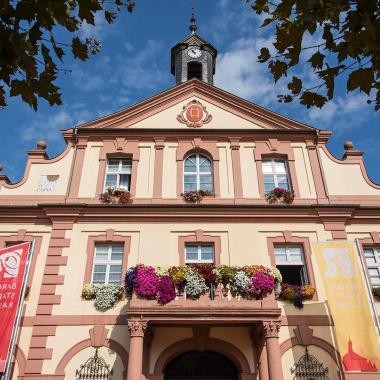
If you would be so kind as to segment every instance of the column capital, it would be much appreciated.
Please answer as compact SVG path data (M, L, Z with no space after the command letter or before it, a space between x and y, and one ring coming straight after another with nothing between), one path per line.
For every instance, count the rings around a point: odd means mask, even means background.
M147 321L143 320L128 320L128 328L131 337L144 337L144 335L148 325Z
M278 338L278 336L281 326L281 322L279 321L263 321L262 323L264 335L265 338Z

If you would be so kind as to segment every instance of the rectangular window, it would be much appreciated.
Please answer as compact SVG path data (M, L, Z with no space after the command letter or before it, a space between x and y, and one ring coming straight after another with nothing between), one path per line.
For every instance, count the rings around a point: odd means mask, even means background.
M263 174L264 178L264 183L265 195L271 191L275 188L282 188L287 190L291 190L288 172L287 163L285 160L273 159L267 159L262 161Z
M376 287L380 287L380 247L368 247L364 249L364 255L368 269L369 276L370 280L372 286Z
M194 263L214 263L214 248L213 244L185 244L185 261L187 264Z
M283 282L294 285L305 285L309 283L304 257L302 246L275 246L274 249L276 266L280 271L283 277Z
M95 246L95 252L93 268L92 279L92 283L97 284L121 284L122 267L122 263L124 251L124 245L99 245L101 244Z
M127 190L130 190L130 183L131 177L132 163L131 159L124 159L113 158L108 160L107 164L106 175L104 190L106 190L109 188L119 188Z

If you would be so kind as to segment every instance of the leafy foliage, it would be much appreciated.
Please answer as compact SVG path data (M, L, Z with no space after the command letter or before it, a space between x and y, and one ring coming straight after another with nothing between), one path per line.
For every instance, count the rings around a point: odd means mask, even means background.
M376 111L380 109L380 4L379 0L279 0L274 2L267 0L246 0L257 14L268 15L261 27L275 27L275 40L273 44L275 50L271 52L267 47L263 47L258 58L259 62L266 62L276 82L299 64L301 54L309 54L307 61L314 73L318 83L312 87L305 85L298 76L293 76L287 87L292 93L278 96L280 102L290 102L295 98L299 98L300 102L308 108L315 106L320 108L334 97L335 83L339 76L347 79L347 92L358 90L368 94L367 104L373 103ZM303 46L303 39L309 35L314 35L318 42L312 46Z
M95 14L102 14L109 24L115 20L117 14L125 6L130 13L135 5L131 0L22 0L15 1L9 0L0 0L0 107L6 106L7 96L19 96L34 109L37 110L38 104L38 98L44 98L52 105L58 105L62 103L60 89L55 83L59 69L57 65L57 60L63 62L64 55L70 51L75 58L84 61L94 54L100 51L100 43L92 38L82 39L79 35L80 27L84 21L95 26ZM62 34L68 35L71 41L63 42L56 41L55 34L59 29Z

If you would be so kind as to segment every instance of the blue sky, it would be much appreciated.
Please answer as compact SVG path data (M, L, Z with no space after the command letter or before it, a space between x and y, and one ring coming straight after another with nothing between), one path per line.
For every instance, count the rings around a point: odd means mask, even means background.
M378 163L378 147L380 135L380 112L376 112L365 102L366 98L359 91L345 95L345 82L340 83L335 99L322 109L306 109L295 101L291 104L281 104L277 102L277 95L285 87L282 81L275 85L265 65L257 63L257 55L262 46L270 47L274 35L268 30L259 28L260 20L242 0L163 0L156 2L149 0L135 0L136 6L132 14L124 12L113 25L109 25L101 19L96 27L84 25L81 31L82 36L98 37L102 45L101 52L84 63L67 56L62 67L72 72L61 75L58 82L63 94L63 105L51 107L41 99L39 110L35 112L17 98L9 99L9 106L0 112L0 123L2 135L0 161L4 166L3 173L15 182L23 176L26 160L26 151L34 148L37 140L43 138L48 142L48 154L53 157L64 149L64 141L59 131L119 110L173 86L174 78L170 73L170 48L190 34L188 29L192 5L196 10L198 34L212 43L218 50L215 85L234 94L284 115L322 129L331 129L334 133L328 145L334 155L340 158L343 153L343 142L352 139L356 148L364 151L366 164L370 178L380 184L380 171ZM296 70L306 82L312 83L310 72L305 64ZM319 36L307 37L307 43L314 43Z

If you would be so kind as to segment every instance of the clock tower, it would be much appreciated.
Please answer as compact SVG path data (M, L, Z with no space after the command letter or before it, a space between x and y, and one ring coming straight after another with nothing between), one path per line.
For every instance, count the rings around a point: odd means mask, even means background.
M182 83L193 78L196 78L213 85L213 76L215 72L215 63L217 54L217 50L207 41L196 34L197 27L194 12L193 10L190 27L191 34L186 39L174 46L171 50L171 73L176 77L176 84Z

